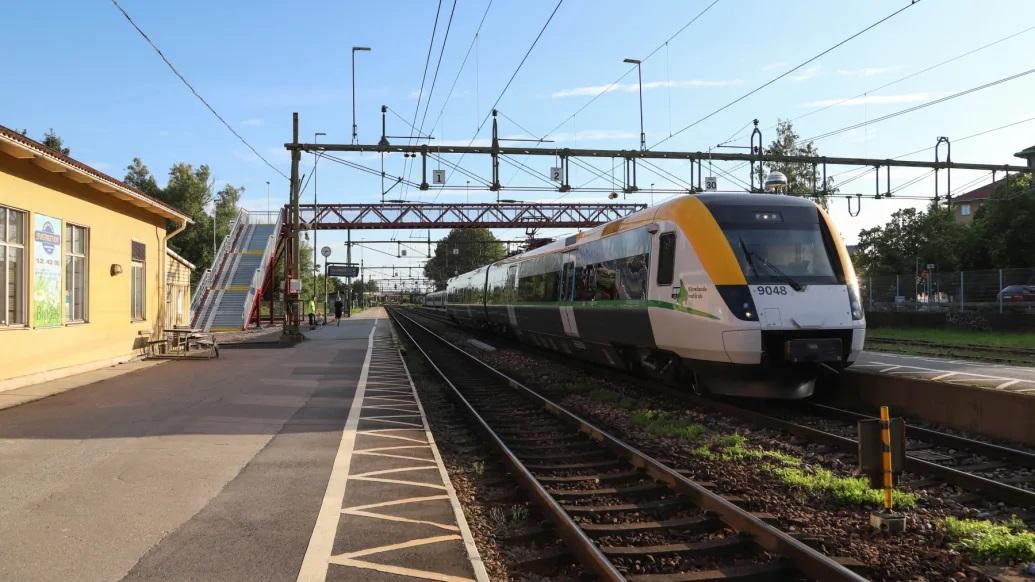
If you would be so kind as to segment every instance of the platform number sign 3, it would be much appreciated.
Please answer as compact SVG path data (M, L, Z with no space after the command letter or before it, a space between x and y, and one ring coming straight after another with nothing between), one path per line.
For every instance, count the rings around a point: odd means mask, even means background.
M435 169L437 170L433 170L433 184L438 185L445 185L446 179L445 170Z

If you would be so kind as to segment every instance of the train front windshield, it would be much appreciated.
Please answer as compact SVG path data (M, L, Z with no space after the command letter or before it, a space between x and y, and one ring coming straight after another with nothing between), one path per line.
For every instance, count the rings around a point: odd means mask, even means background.
M722 228L748 282L766 284L788 284L795 286L810 284L844 284L844 276L829 234L820 221L818 212L788 212L784 209L768 211L738 209L736 220L723 222Z

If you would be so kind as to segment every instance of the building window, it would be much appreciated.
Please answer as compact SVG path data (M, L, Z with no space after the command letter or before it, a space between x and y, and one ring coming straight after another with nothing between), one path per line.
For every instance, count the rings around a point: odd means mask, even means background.
M0 206L0 290L0 326L22 326L26 325L25 308L25 273L26 269L25 256L25 212Z
M66 321L75 322L85 322L88 316L87 309L89 232L87 228L66 223L65 286L65 313Z
M135 321L141 321L146 319L146 293L145 276L146 248L143 243L136 242L132 242L131 283L131 319Z
M960 205L960 214L963 216L969 216L971 213L971 206L969 203L965 203Z

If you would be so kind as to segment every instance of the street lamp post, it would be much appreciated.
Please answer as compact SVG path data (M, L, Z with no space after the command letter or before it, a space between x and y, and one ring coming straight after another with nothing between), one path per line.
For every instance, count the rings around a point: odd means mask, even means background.
M355 98L355 55L357 51L370 51L370 47L362 47L354 46L351 53L352 57L352 116L353 120L352 127L352 142L354 145L357 141L358 132L357 134Z
M316 253L318 248L317 233L316 225L314 220L313 231L313 261L314 265L313 280L313 288L312 292L315 300L315 295L317 291L317 284ZM318 154L314 154L313 182L314 188L314 217L318 213L316 209L317 205L317 180L316 171L318 163ZM314 132L314 144L318 142L318 137L327 135L323 132ZM326 296L324 299L324 315L326 315Z
M644 128L643 106L642 93L642 61L638 59L625 58L623 62L636 65L638 73L639 106L640 114L640 144L641 150L646 151L646 144Z
M270 181L266 180L267 192L267 214L269 217L271 213L270 196Z

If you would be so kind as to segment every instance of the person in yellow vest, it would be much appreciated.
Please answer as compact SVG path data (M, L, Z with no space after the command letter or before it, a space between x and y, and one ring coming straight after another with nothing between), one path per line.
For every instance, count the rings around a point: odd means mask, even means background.
M314 297L311 297L308 304L308 313L309 323L311 327L315 328L316 324L315 309L316 309Z

